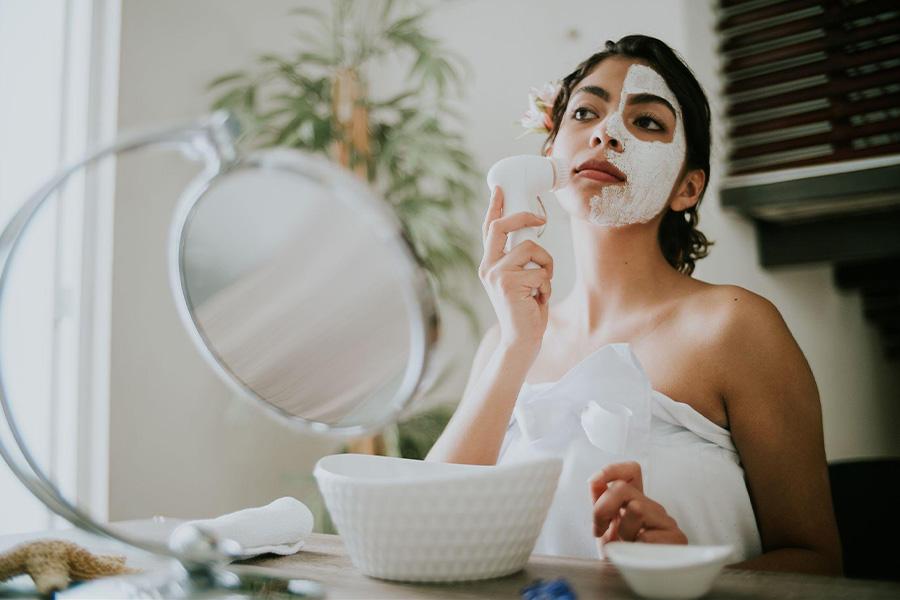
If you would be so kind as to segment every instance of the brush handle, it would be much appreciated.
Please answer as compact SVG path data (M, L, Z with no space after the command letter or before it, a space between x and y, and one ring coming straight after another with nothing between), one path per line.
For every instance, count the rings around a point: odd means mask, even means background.
M527 227L508 233L506 252L527 240L536 242L538 235L539 228L535 227ZM542 268L536 263L530 260L523 268L529 270ZM532 288L531 297L536 297L538 293L538 288ZM526 210L530 212L535 212L531 207L527 207L520 210Z
M519 212L530 212L539 215L544 212L543 207L536 196L531 196L527 190L511 190L509 196L509 200L504 207L504 214L511 214ZM518 245L527 240L536 242L540 228L536 227L527 227L511 232L508 236L506 248L507 252ZM541 266L531 261L524 266L525 269L537 269Z
M527 227L510 233L508 234L507 247L507 251L527 240L536 242L537 238L538 228L534 227ZM541 266L530 260L524 267L526 269L537 269Z
M553 190L561 180L562 174L567 173L568 167L546 157L523 155L504 158L494 164L488 172L487 181L490 190L499 185L503 188L504 203L503 214L508 215L520 212L530 212L538 214L544 211L537 194ZM536 241L539 229L534 227L528 227L509 233L506 245L507 252L526 240ZM541 268L536 262L530 261L523 267L530 270ZM533 288L531 296L537 296L538 290Z

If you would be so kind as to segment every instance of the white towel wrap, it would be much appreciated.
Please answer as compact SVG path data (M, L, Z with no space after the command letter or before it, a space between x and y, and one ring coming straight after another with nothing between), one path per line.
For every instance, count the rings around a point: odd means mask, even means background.
M641 463L645 493L664 506L693 544L730 544L736 548L735 559L749 558L760 553L761 543L740 460L728 430L714 424L686 403L676 402L654 389L628 344L610 344L595 351L555 382L522 386L497 464L526 459L540 453L563 457L564 465L557 490L534 553L600 558L600 552L592 533L591 500L587 483L589 478L608 463L631 460Z

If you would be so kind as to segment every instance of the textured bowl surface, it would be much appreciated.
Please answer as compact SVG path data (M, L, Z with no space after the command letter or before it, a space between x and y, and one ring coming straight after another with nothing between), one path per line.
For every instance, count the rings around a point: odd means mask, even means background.
M697 598L707 593L722 568L732 556L733 550L731 546L674 545L621 542L615 542L604 545L604 553L616 566L634 592L643 597L678 599Z
M323 457L317 464L314 473L330 514L355 566L369 576L392 580L446 582L482 579L501 576L520 570L528 560L553 498L561 468L561 459L547 458L498 466L459 465L380 456L341 454Z

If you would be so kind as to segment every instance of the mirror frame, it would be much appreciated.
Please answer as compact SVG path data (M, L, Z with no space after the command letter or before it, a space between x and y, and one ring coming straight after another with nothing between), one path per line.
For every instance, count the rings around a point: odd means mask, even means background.
M275 149L256 152L227 166L216 177L250 169L275 170L311 179L324 187L349 192L336 195L338 200L347 203L352 196L353 209L365 211L365 218L376 228L378 235L397 261L403 299L411 325L410 338L410 355L400 387L392 399L395 408L376 421L363 425L330 425L290 414L263 398L244 382L215 351L194 315L188 295L184 264L186 234L199 204L209 191L214 179L199 181L187 189L175 211L170 230L169 253L169 277L179 315L198 352L231 390L249 402L261 407L265 413L302 430L339 435L343 437L357 437L376 431L393 422L415 401L418 388L427 370L432 348L437 339L439 320L432 291L420 262L393 211L354 175L319 156L291 149Z

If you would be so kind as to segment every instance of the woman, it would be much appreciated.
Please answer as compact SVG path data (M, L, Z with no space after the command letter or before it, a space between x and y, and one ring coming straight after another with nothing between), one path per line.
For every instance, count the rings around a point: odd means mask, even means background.
M696 260L706 255L709 243L697 229L697 208L709 177L710 117L707 99L692 73L665 43L645 36L628 36L590 57L563 81L552 108L552 126L543 151L572 165L571 181L555 195L570 217L576 267L575 285L567 297L550 305L553 258L539 245L528 242L503 252L508 232L543 225L544 219L531 213L503 214L503 190L494 189L483 229L485 253L478 272L499 319L479 346L462 402L427 459L474 464L495 464L547 451L564 457L564 470L535 552L597 557L607 541L622 540L656 543L731 543L741 567L840 574L840 548L830 495L817 390L808 364L773 304L737 286L708 284L690 277ZM523 269L530 260L542 268Z

